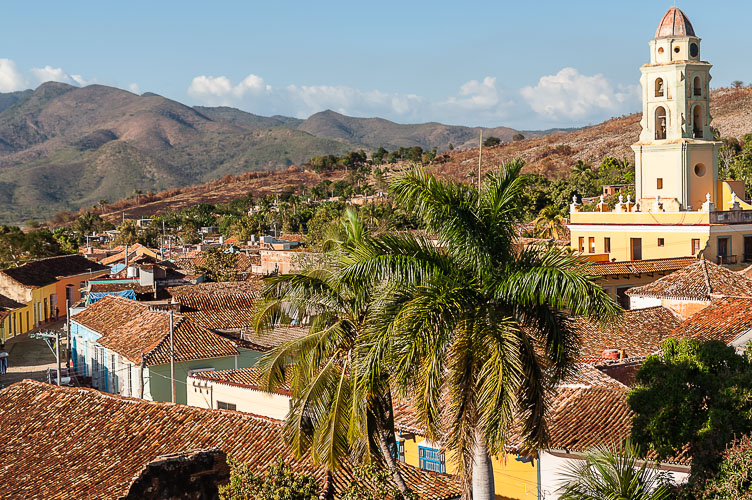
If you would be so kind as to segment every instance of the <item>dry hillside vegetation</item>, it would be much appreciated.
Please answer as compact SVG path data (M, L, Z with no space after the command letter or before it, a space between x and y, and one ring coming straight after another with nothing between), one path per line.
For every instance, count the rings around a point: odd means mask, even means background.
M597 166L606 155L633 160L633 152L629 146L637 141L640 131L641 112L626 116L609 120L601 124L565 133L546 136L523 141L508 143L490 148L484 148L482 154L482 168L487 170L496 166L504 160L522 157L527 163L526 171L556 178L567 174L570 168L578 159ZM725 89L712 90L711 99L712 126L718 129L723 137L739 137L752 132L752 89ZM478 172L478 149L473 149L449 152L445 163L436 166L435 171L440 175L458 179L466 178L470 172Z

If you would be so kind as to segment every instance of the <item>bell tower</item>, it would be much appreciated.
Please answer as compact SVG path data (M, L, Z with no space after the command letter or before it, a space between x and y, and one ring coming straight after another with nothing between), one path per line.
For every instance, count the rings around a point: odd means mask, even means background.
M700 209L709 192L713 201L717 198L717 156L720 143L715 141L710 127L711 117L709 107L710 64L701 60L700 38L696 36L692 25L684 13L673 6L664 15L659 25L654 39L650 41L650 62L641 67L641 90L643 109L639 141L631 147L635 153L636 196L642 211L663 211L670 212Z

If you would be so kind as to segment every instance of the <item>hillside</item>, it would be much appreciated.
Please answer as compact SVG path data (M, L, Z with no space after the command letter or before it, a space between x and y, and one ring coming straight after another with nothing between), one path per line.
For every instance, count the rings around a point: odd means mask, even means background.
M623 117L615 118L598 125L563 133L505 144L483 150L483 169L487 170L495 167L504 160L522 156L527 162L526 171L541 173L553 178L566 175L571 165L579 159L597 165L606 155L633 160L633 155L630 145L636 141L640 130L638 113ZM201 202L214 203L226 202L251 192L257 197L282 191L286 186L315 185L325 177L293 167L283 172L249 174L186 188L175 194L163 193L158 201L124 209L126 217L144 216L164 211L187 207ZM719 89L712 92L713 126L719 129L723 136L739 137L752 131L752 89ZM467 181L469 173L477 171L478 149L457 150L446 153L445 162L432 165L428 168L439 176ZM396 172L408 165L392 165L391 169ZM112 220L121 217L122 211L110 214ZM331 180L336 180L343 174L339 172L332 174Z
M401 147L419 146L425 149L436 148L440 151L446 151L450 144L459 149L477 146L481 127L450 126L434 122L421 124L400 124L380 118L353 118L328 110L313 115L298 125L297 129L319 137L326 137L360 145L365 148L376 149L381 146L391 150ZM521 131L506 127L482 128L485 137L492 136L498 137L503 141L511 141L513 136ZM540 136L537 132L526 132L525 136Z
M35 90L0 95L0 223L18 223L30 218L46 219L58 211L90 206L102 200L114 201L131 195L134 190L157 191L203 183L226 175L254 171L277 170L300 164L315 155L340 154L353 149L420 145L425 148L446 149L451 141L457 147L477 136L478 129L437 124L401 125L386 120L350 118L330 111L318 113L307 120L279 116L263 117L231 108L189 107L153 93L139 95L99 84L81 88L49 81ZM485 134L509 138L517 131L500 127Z
M551 178L556 178L567 174L571 165L580 160L596 165L607 155L634 161L630 145L636 142L639 135L641 114L630 115L612 119L600 124L564 133L557 133L528 140L503 144L495 147L482 149L482 166L484 170L495 167L505 160L520 157L526 160L526 171L541 174ZM752 132L752 88L730 89L723 88L711 91L711 102L712 126L718 129L723 137L739 137ZM479 150L475 149L448 152L447 161L433 168L438 174L457 179L466 179L469 173L477 171Z

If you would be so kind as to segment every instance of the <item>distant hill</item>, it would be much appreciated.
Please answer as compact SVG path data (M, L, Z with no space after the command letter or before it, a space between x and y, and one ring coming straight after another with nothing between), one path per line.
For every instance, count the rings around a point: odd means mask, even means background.
M313 115L298 125L297 129L315 136L333 138L345 142L358 144L366 148L376 149L382 145L390 150L405 147L419 146L425 149L436 148L441 151L449 149L450 144L457 148L465 148L477 145L481 127L451 126L434 122L419 124L400 124L380 118L353 118L328 110ZM508 127L482 128L485 137L494 136L509 142L519 131ZM539 136L534 132L529 132L528 135Z
M138 95L113 87L94 85L81 88L61 83L47 82L36 89L0 95L0 223L18 223L30 218L47 219L57 211L95 205L101 200L113 201L129 196L134 190L157 191L203 183L229 174L284 169L320 154L340 154L355 149L376 150L380 145L392 150L403 145L446 150L450 143L457 147L468 146L476 140L480 129L450 126L435 123L404 125L377 118L352 118L330 111L315 114L306 120L281 116L265 117L227 107L190 107L153 93ZM508 141L517 131L502 127L484 130L484 136L494 135Z
M553 134L483 149L482 162L484 171L495 168L504 160L520 157L526 160L525 171L540 173L552 178L567 175L571 166L579 159L596 165L607 155L634 161L630 145L638 139L640 114L631 115L612 119L598 125L569 131L551 130ZM344 172L338 171L324 176L292 167L283 171L245 174L221 181L213 181L184 188L176 192L161 193L152 201L137 205L133 199L123 208L108 214L109 219L116 220L124 213L128 217L138 217L191 206L202 202L211 203L227 202L251 192L257 197L281 192L286 186L315 185L326 177L333 181L342 178ZM711 97L712 125L720 130L723 136L739 137L752 132L752 89L719 89L713 91ZM467 181L469 172L476 172L478 153L477 147L463 150L458 149L445 153L438 162L427 168L440 177ZM396 175L405 165L390 165L390 175ZM336 113L329 112L324 115L335 115L335 122L339 120Z

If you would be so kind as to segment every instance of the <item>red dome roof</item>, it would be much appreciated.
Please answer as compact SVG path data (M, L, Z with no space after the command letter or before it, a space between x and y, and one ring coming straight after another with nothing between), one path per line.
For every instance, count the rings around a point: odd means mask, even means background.
M663 17L656 32L655 38L683 36L696 36L691 23L685 14L681 10L676 7L671 7Z

